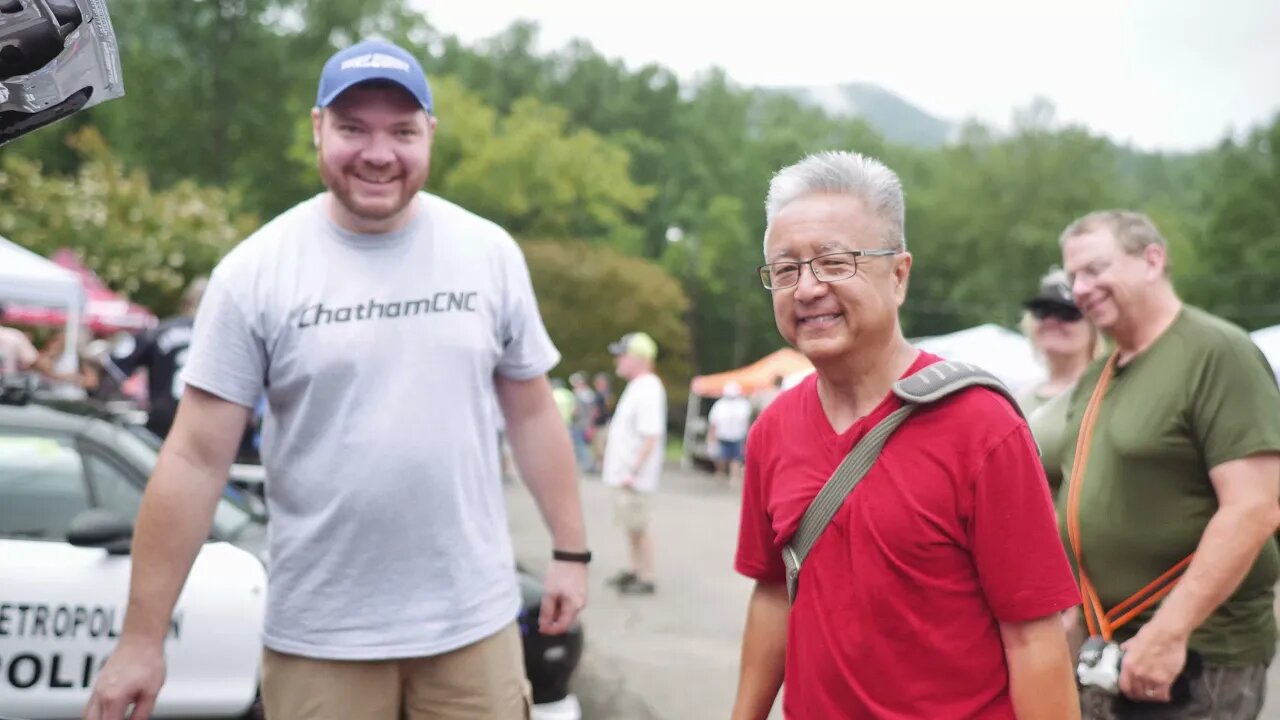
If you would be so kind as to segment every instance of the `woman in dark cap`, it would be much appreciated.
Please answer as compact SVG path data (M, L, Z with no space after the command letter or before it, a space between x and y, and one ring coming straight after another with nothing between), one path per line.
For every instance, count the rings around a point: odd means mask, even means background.
M1103 353L1103 345L1098 331L1084 319L1074 303L1065 271L1054 267L1042 278L1038 294L1026 301L1023 329L1048 371L1047 379L1023 394L1019 400L1032 432L1041 450L1042 462L1052 490L1055 495L1062 482L1062 460L1066 439L1066 401L1077 380L1092 361Z

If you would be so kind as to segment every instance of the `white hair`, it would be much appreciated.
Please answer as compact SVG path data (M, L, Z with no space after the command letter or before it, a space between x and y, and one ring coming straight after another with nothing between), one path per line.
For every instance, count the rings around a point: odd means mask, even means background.
M905 203L901 182L897 175L880 161L854 152L840 151L827 151L808 155L800 161L777 172L771 180L766 201L766 237L774 219L788 204L807 195L823 193L851 195L862 200L881 222L886 231L885 244L890 248L906 250Z

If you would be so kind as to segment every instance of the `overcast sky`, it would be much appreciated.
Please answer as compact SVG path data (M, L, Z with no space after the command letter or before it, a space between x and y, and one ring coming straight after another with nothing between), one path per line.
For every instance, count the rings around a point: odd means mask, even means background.
M604 54L633 66L656 61L686 79L713 65L723 67L734 80L746 85L821 85L867 81L889 89L931 113L952 120L974 117L1006 127L1014 108L1024 106L1038 93L1053 101L1060 121L1079 122L1116 140L1148 149L1185 150L1212 145L1226 133L1266 122L1280 109L1280 0L1073 0L1048 2L1033 0L792 0L752 3L705 0L649 0L623 3L610 0L413 0L437 28L470 42L497 33L519 17L539 23L544 51L558 47L573 37L585 38Z

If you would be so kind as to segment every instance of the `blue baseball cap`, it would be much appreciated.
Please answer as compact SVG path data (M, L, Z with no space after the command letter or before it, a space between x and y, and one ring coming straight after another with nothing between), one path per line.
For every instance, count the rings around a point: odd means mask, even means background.
M319 82L316 106L320 108L328 107L342 92L357 84L376 80L393 82L401 86L430 114L433 110L432 95L423 69L415 57L399 46L380 40L366 40L334 53L324 65Z

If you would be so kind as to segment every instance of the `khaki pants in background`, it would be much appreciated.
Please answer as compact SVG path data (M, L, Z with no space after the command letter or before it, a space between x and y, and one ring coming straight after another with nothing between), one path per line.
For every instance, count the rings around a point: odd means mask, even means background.
M436 656L380 661L337 661L313 659L268 650L264 650L262 692L267 720L528 720L531 706L531 689L525 675L522 644L518 626L514 623L497 633L474 644Z

